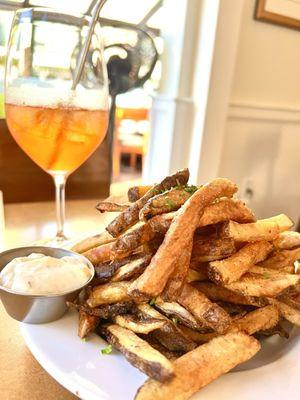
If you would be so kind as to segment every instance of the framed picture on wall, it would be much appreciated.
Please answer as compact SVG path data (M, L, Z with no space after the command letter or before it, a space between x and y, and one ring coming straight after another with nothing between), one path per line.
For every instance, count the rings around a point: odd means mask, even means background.
M255 13L255 17L257 20L261 20L272 23L300 30L300 0L257 0L257 4Z

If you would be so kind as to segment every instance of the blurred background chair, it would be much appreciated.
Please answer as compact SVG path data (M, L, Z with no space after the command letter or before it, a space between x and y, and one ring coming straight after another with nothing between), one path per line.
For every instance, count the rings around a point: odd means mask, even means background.
M146 152L149 133L149 110L146 108L123 108L117 107L116 112L116 119L114 133L113 160L113 179L118 180L120 173L120 167L122 160L122 155L125 154L129 155L129 165L132 170L137 170L138 156L141 161L141 169L143 165L144 156Z

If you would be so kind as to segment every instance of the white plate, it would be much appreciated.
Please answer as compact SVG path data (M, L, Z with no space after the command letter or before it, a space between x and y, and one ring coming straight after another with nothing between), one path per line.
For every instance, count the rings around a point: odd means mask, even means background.
M21 331L28 347L38 361L48 373L66 388L84 400L132 400L138 388L144 381L146 377L128 363L120 353L114 351L109 355L102 355L100 350L108 345L100 338L95 335L88 341L82 341L77 336L77 315L73 311L67 313L62 319L48 324L40 325L21 324ZM299 370L300 350L300 341L299 330L294 330L292 337L276 354L281 357L267 365L254 369L241 372L233 372L221 377L192 397L193 400L214 400L218 399L227 400L248 400L259 399L270 400L295 399L299 398L300 388ZM275 336L265 342L263 357L270 357L274 352L274 345L277 340Z

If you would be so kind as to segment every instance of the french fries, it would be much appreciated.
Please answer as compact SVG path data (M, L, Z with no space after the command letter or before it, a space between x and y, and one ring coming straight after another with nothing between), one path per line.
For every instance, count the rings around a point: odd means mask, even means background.
M184 204L175 218L166 234L165 239L143 274L134 281L130 290L131 295L136 297L151 298L159 295L163 290L169 278L172 274L175 268L175 264L181 252L181 249L186 247L192 240L198 222L195 214L201 214L204 208L217 198L227 196L232 196L238 188L230 181L225 179L216 179L209 184L205 185L198 189L190 199Z
M245 296L268 297L275 297L286 289L299 283L300 279L300 275L284 274L276 274L276 276L261 276L259 275L246 273L240 280L224 286L228 289L244 295Z
M221 285L229 284L233 282L238 280L243 274L247 272L252 265L264 260L271 251L273 246L269 242L265 241L260 241L258 242L248 243L236 253L224 260L212 262L209 264L208 271L208 275L211 280L218 284L223 284Z
M131 311L132 311L133 306L133 302L123 302L112 304L107 304L100 306L96 308L91 308L87 305L83 305L75 303L69 302L67 302L68 307L70 307L76 309L85 313L89 315L98 317L102 319L107 319L115 317L115 316L125 314Z
M143 372L144 372L149 376L161 382L165 382L173 378L174 374L174 369L171 362L159 352L149 345L147 342L140 338L134 332L115 324L104 325L99 328L100 334L110 343L123 353L126 358L135 366Z
M300 304L298 308L297 308L285 303L284 301L280 301L274 298L267 298L271 305L272 304L277 307L281 316L288 321L297 326L300 326Z
M157 340L166 348L171 351L181 352L185 353L191 350L196 346L194 342L184 335L174 322L169 320L161 314L156 310L146 304L138 305L138 314L147 319L150 318L160 319L166 322L160 329L155 330L152 334L156 340Z
M276 248L285 250L289 250L300 246L300 233L298 232L289 231L285 231L280 233L278 238L274 240L273 244Z
M99 204L100 211L121 211L107 228L108 232L88 238L76 245L75 250L84 254L95 266L95 278L75 302L67 304L79 312L78 334L83 337L96 332L124 354L128 361L145 373L151 378L140 389L136 396L137 400L185 400L202 387L240 363L250 359L259 349L261 345L252 336L288 335L281 326L281 321L285 320L300 327L300 233L287 231L294 223L284 214L257 221L251 210L240 200L232 198L237 189L236 185L227 179L218 178L205 185L196 187L188 184L189 170L183 170L165 179L158 185L132 188L129 192L129 198L135 202L130 205L104 201Z
M163 293L163 297L170 300L174 299L176 300L182 291L184 285L188 274L191 256L192 247L193 243L191 242L187 244L186 248L182 249L182 252L176 262L174 270L167 283Z
M81 339L85 338L85 337L94 332L100 321L100 317L93 315L91 315L83 311L79 311L78 335Z
M151 185L143 185L139 186L135 186L128 189L128 199L130 202L134 202L138 200L146 194L153 186Z
M231 333L218 337L175 360L173 364L174 368L175 377L168 383L161 384L161 383L152 379L148 380L139 390L134 400L166 400L168 399L185 400L200 389L208 384L219 376L227 372L239 364L246 361L255 355L260 350L260 345L257 340L241 332Z
M227 312L215 303L213 303L202 293L192 286L188 284L186 284L183 289L183 290L178 299L178 302L192 313L196 319L210 328L220 333L226 331L231 322L231 319Z
M110 304L133 300L128 296L128 291L130 284L129 282L112 282L114 283L109 283L93 287L87 301L88 306L92 308L105 304Z
M151 260L151 256L150 254L140 257L132 258L129 262L121 266L113 276L112 275L111 281L114 282L122 281L131 279L136 277L142 273Z
M259 264L261 266L265 268L270 268L274 269L281 270L286 267L289 266L293 265L296 260L300 259L300 248L294 248L296 249L286 250L279 250L273 253L270 258L267 259Z
M184 169L171 176L167 177L160 183L154 186L149 190L139 199L134 203L127 209L117 216L106 228L109 233L114 237L116 237L133 225L139 220L139 212L149 199L162 191L165 191L177 185L185 185L189 178L189 171L186 169Z
M191 313L179 304L175 302L165 302L162 298L158 297L155 302L155 307L161 312L165 315L176 320L182 324L195 330L199 330L203 329L203 324L199 323Z
M175 214L170 213L165 215L157 216L153 218L144 224L129 232L119 237L114 244L111 250L115 256L125 254L135 249L141 245L145 243L149 242L153 239L158 235L165 235L165 234L169 228L174 215Z
M115 240L106 230L101 233L87 238L76 244L70 249L73 251L79 253L83 253L98 246L104 245L109 243Z
M159 319L152 318L140 320L133 315L129 314L125 315L119 315L114 317L113 320L116 324L122 327L130 330L136 333L141 334L148 334L151 332L155 330L160 329L166 324L166 321Z
M225 197L212 204L205 209L199 221L198 227L224 222L230 220L235 221L241 223L246 223L255 222L256 218L252 212L242 201L235 199L227 198Z
M195 287L201 292L207 296L210 300L215 301L222 301L235 304L249 305L252 306L261 307L266 305L267 301L263 298L251 296L246 296L240 293L237 293L224 287L218 286L210 282L193 282L193 286Z
M96 205L96 209L102 213L107 212L121 212L127 210L129 206L129 204L121 204L113 202L105 201L101 201Z
M278 324L280 316L278 311L276 307L272 305L269 305L250 312L242 318L235 320L234 324L232 329L237 329L251 335L259 331L269 329L274 327Z
M169 190L161 194L156 195L147 201L147 202L140 211L139 216L140 220L147 220L151 218L156 215L178 210L191 196L197 189L197 187L184 187L179 186Z
M263 240L267 240L269 241L278 238L279 233L293 226L293 223L286 215L283 214L267 219L257 221L257 222L246 224L240 224L233 221L229 221L224 227L222 233L223 237L231 238L238 242L253 242Z
M204 281L208 279L208 277L207 268L206 268L203 266L197 270L191 268L191 264L190 263L190 268L188 271L187 280L186 278L187 283L189 283L197 281Z
M196 237L193 246L191 260L192 263L206 262L218 260L228 257L236 252L236 246L234 240L230 238L218 238L213 235L212 236L202 237Z
M113 242L109 242L111 243L104 244L91 249L84 252L83 253L84 256L95 265L96 264L105 262L111 260L111 251L113 244Z

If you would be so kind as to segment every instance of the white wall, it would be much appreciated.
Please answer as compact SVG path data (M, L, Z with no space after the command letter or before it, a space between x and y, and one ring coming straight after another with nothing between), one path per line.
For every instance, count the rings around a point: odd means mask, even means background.
M244 7L235 70L235 77L232 88L231 102L239 104L241 103L259 105L264 105L281 108L300 108L300 32L295 30L272 24L261 21L253 20L256 0L245 0Z
M249 204L255 209L259 217L265 216L284 211L290 214L297 224L300 214L300 35L298 31L258 21L253 20L255 5L255 0L245 0L233 82L232 87L219 170L219 174L231 178L237 182L241 188L241 193L244 197L247 188L253 190L253 195Z

